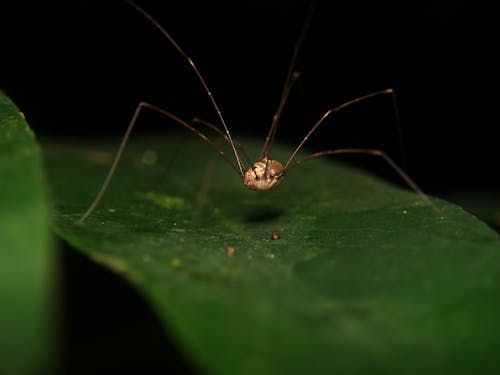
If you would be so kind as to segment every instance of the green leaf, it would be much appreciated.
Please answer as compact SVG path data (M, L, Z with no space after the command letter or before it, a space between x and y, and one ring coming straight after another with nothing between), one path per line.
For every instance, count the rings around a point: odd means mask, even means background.
M46 372L50 367L53 347L54 329L52 320L54 256L51 245L47 194L41 166L41 156L33 135L19 109L0 90L0 330L0 374L29 374Z
M78 140L93 147L83 147L65 140L47 145L46 156L51 176L57 212L57 230L61 237L96 261L125 276L150 302L181 347L203 373L231 374L376 373L390 374L435 372L464 373L500 369L497 353L500 342L500 247L495 233L458 207L440 200L433 200L458 226L437 216L417 195L326 159L318 159L291 170L279 188L265 192L248 191L233 170L204 144L174 135L148 137L135 136L103 201L83 225L73 225L98 191L115 151L106 141ZM283 162L290 153L290 147L276 147L275 157ZM243 140L252 152L260 146L255 140ZM280 240L270 238L274 229L281 232ZM228 255L227 247L235 247L234 255Z

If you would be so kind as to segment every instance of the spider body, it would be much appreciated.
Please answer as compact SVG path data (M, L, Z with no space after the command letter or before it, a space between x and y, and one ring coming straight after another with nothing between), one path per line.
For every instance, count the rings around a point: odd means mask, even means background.
M244 185L251 190L268 190L280 184L285 175L285 169L282 163L276 160L272 160L266 156L254 163L252 167L248 169L244 176Z

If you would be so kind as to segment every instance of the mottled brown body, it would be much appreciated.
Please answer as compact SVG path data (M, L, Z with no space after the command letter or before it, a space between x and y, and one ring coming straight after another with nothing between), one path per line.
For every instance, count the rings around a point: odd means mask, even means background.
M268 190L278 185L284 179L285 169L283 165L278 160L272 160L267 157L265 157L254 163L252 167L244 174L244 185L251 190Z

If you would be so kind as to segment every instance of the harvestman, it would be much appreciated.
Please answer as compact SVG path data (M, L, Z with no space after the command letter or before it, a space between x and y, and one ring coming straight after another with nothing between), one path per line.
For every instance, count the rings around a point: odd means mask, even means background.
M328 110L312 127L293 152L285 164L270 158L273 143L276 131L281 114L293 84L299 75L294 69L297 55L310 23L312 12L312 6L309 12L293 51L291 62L288 70L281 98L265 141L257 161L247 169L238 153L236 144L231 136L229 129L215 100L203 77L190 57L185 53L171 36L155 19L132 0L124 0L134 8L162 33L175 48L188 62L204 88L212 104L223 127L223 130L213 124L194 118L191 124L163 109L147 102L141 101L136 108L115 157L111 167L95 199L86 211L76 223L81 223L92 213L103 196L112 178L128 140L131 132L142 110L146 108L157 112L173 120L192 132L198 137L209 144L241 177L245 186L253 190L268 190L277 186L282 182L287 171L301 164L306 161L327 155L344 154L365 154L380 157L417 193L422 200L440 216L444 216L443 212L429 200L425 194L401 168L388 156L382 151L377 149L351 148L321 151L294 162L294 158L308 139L326 119L339 110L373 97L383 95L391 95L395 104L394 92L391 88L371 93L351 100ZM218 133L230 145L237 164L230 160L219 147L203 133L194 127L194 124L207 127Z

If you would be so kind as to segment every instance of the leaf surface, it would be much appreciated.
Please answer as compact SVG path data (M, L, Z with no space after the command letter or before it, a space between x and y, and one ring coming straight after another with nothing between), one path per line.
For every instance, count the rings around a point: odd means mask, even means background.
M46 143L45 151L55 199L57 233L74 247L128 279L150 302L163 322L176 337L180 346L203 373L231 374L376 373L392 374L433 372L467 373L478 369L494 371L500 368L497 352L500 342L500 246L495 234L477 219L450 203L433 200L460 227L440 218L413 193L384 183L376 178L325 159L312 161L288 172L284 183L270 192L247 191L236 174L204 144L175 134L149 137L136 136L126 150L125 157L103 201L82 226L73 225L95 195L109 167L116 142L94 139ZM283 161L292 150L276 146L276 159ZM245 146L255 153L260 143L244 138ZM282 238L273 241L272 231L279 230ZM228 256L228 247L234 247L234 253Z
M40 152L33 135L22 114L4 93L0 91L0 333L0 374L26 374L41 373L51 366L52 345L55 334L52 318L54 297L53 292L54 253L51 244L48 202Z

